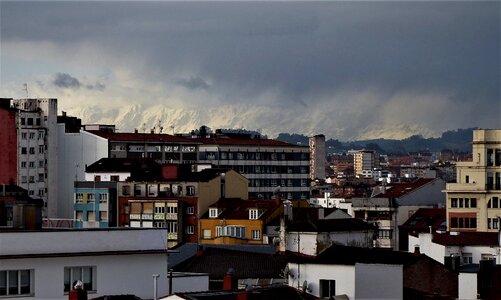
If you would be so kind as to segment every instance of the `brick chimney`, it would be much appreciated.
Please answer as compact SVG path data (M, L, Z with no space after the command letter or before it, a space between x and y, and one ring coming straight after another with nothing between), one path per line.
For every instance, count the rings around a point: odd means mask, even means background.
M233 268L230 268L224 277L223 282L223 290L229 291L230 290L236 290L238 286L237 284L238 284L237 280L235 276L235 273Z
M416 245L415 247L414 245L414 251L413 255L415 256L419 256L420 254L420 246Z

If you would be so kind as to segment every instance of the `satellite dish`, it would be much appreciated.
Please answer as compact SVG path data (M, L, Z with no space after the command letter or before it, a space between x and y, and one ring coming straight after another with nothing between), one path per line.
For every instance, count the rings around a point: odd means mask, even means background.
M306 292L308 285L307 281L305 280L302 285L302 291L305 292Z

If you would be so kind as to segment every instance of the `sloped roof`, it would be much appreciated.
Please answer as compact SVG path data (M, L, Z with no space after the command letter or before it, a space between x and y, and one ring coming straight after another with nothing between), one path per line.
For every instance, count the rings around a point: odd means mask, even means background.
M236 278L244 279L245 278L280 278L281 273L287 264L286 256L281 255L257 253L219 248L206 248L200 256L196 255L182 263L174 267L174 271L185 272L208 273L210 278L218 278L222 279L230 268L234 269Z
M200 299L225 300L235 300L242 299L239 295L246 292L246 299L251 300L275 300L279 299L296 300L302 300L319 299L310 294L303 293L292 287L285 285L279 285L275 286L255 288L248 291L241 290L223 291L208 291L202 292L180 293L174 293L179 297L183 299L191 299L195 300Z
M362 220L354 218L349 218L345 219L321 219L314 222L308 221L299 223L295 223L288 226L287 230L291 232L335 232L356 231L360 231L375 230L374 226Z
M416 256L412 253L394 251L375 248L366 248L337 245L333 245L325 250L315 257L315 256L298 255L297 253L287 252L290 262L321 264L348 265L353 265L357 263L378 264L409 265L426 256L423 255Z
M86 167L85 171L93 173L102 172L131 172L138 169L144 168L159 167L158 163L151 159L124 158L102 158Z
M499 232L461 232L456 235L452 235L448 233L441 234L437 233L433 233L432 241L435 243L446 246L499 246Z
M442 223L446 221L446 208L420 208L402 225L398 227L409 229L420 230L427 230L430 226L435 230L439 229Z
M194 138L193 140L206 145L235 145L258 146L264 146L287 147L302 147L304 148L309 146L304 146L292 144L281 141L270 139L264 139L238 138L216 137L209 138Z
M223 198L208 207L210 208L218 208L222 209L222 213L215 219L240 220L245 219L249 219L249 209L260 209L264 210L263 214L258 219L263 219L274 212L275 210L280 208L281 204L275 201L271 200L244 200L237 198ZM202 218L209 218L209 212L206 212Z
M412 182L404 183L397 183L393 184L387 188L385 192L381 194L379 194L375 197L382 198L382 197L387 198L398 198L415 190L435 180L434 178L420 178Z
M118 142L145 142L170 143L193 144L198 144L199 142L193 139L177 136L167 134L145 133L127 133L109 132L94 130L88 130L88 132L111 141Z

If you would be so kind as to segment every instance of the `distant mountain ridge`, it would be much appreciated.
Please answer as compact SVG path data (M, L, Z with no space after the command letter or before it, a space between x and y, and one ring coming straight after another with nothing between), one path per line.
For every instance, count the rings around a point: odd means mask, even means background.
M463 129L451 130L444 132L439 138L425 138L420 135L414 135L402 140L390 139L377 139L363 140L343 142L336 139L326 139L326 153L333 153L344 152L353 149L367 149L376 150L381 153L386 154L403 154L411 152L424 151L438 152L444 150L451 150L455 152L472 152L471 142L473 138L473 132L474 128ZM299 134L279 133L277 140L295 144L308 145L308 136Z

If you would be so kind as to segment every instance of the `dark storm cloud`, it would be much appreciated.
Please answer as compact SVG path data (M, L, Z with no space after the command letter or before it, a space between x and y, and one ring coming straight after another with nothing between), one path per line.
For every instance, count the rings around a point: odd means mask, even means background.
M1 2L1 32L3 41L46 41L59 45L82 43L98 45L110 55L132 54L140 58L146 72L136 75L148 82L173 82L188 89L219 93L222 102L250 102L270 90L275 96L269 104L286 107L312 107L333 98L333 105L354 100L337 96L370 90L374 95L370 99L373 109L360 115L360 119L375 120L385 105L408 107L405 98L398 102L400 95L416 95L425 94L447 95L450 105L469 105L476 108L485 120L499 119L500 105L500 1L384 1L336 2L187 2ZM466 123L476 121L477 116L466 110L458 118ZM423 122L433 123L441 121L424 113ZM364 110L365 102L359 99L356 109ZM198 74L187 78L179 74ZM420 97L408 97L414 101Z
M173 81L175 82L175 83L184 87L190 90L197 90L199 89L206 90L210 87L209 85L203 78L199 77L191 77L187 78L179 78Z
M79 89L81 85L80 81L76 78L66 73L57 73L54 78L53 83L56 87L62 88Z

